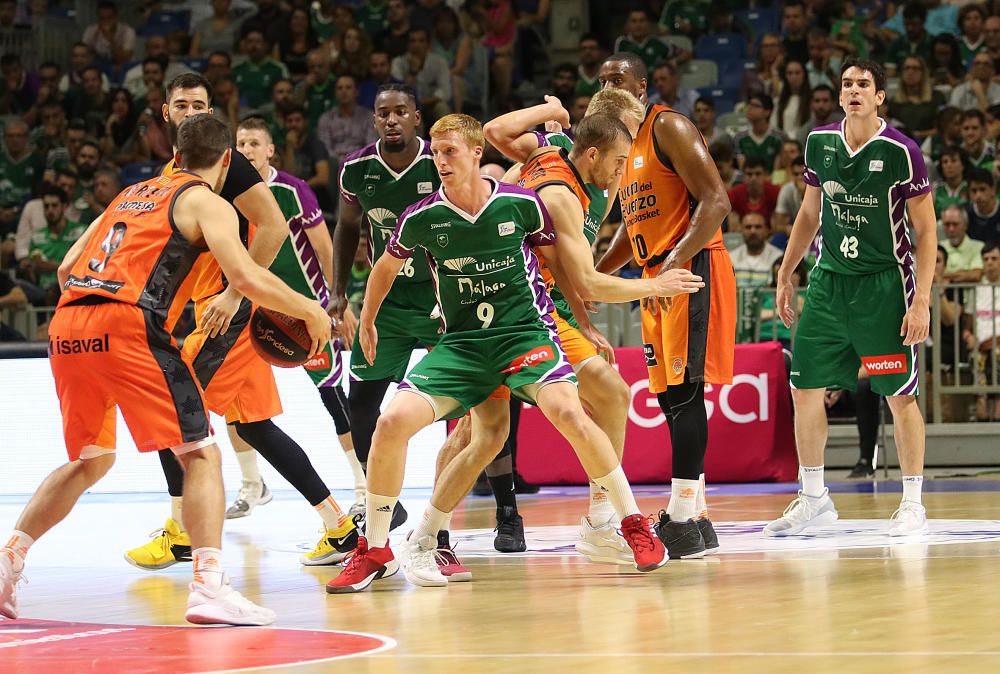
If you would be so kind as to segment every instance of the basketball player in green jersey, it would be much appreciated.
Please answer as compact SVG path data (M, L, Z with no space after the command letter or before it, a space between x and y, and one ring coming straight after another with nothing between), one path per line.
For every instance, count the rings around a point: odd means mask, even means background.
M838 516L824 483L823 465L827 426L824 398L826 388L854 389L860 364L868 370L873 391L886 397L894 419L895 436L903 477L903 499L888 528L891 536L919 535L927 531L926 511L920 503L925 442L924 425L917 403L917 347L928 336L930 295L936 259L937 238L933 198L923 157L918 145L877 116L877 108L885 99L885 74L878 62L850 59L842 66L840 102L846 116L844 121L816 128L808 135L805 152L807 188L778 275L776 304L786 327L794 321L792 275L818 232L821 238L819 258L812 273L794 344L791 372L802 489L783 515L763 529L768 536L790 536L836 520ZM906 225L910 224L916 232L916 264Z
M389 519L403 480L407 440L434 420L459 417L472 410L472 443L439 475L434 495L444 486L460 499L506 438L509 419L507 402L489 396L499 385L507 385L517 397L536 404L574 447L586 471L605 489L621 521L622 534L632 550L637 570L650 572L666 562L666 552L639 511L610 442L583 410L575 388L575 376L559 342L534 249L543 254L554 274L560 269L552 223L535 193L479 176L479 164L485 142L479 122L466 115L447 115L431 128L432 153L443 184L438 192L410 207L401 217L385 254L373 268L359 330L359 341L369 362L377 359L378 331L374 320L398 272L420 247L430 260L444 329L443 339L410 373L378 423L369 464L368 533L345 570L326 587L330 593L360 592L377 579L392 575L400 568L388 546ZM407 578L420 585L442 585L448 582L436 567L436 537L455 502L453 498L446 512L430 506L403 546ZM621 302L631 297L695 292L702 284L687 271L679 275L633 282L604 276L593 283ZM619 121L607 118L606 141L612 171L620 170L630 137Z

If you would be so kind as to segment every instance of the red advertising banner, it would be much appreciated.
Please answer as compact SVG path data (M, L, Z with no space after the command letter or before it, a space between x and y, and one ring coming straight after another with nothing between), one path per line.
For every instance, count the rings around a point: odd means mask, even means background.
M706 385L706 405L709 421L709 440L706 461L706 480L712 482L742 482L795 481L797 474L790 394L780 343L736 345L734 382L724 386ZM655 396L648 391L648 378L642 348L617 348L617 368L631 388L632 396L623 465L630 482L661 484L671 479L671 448L668 428ZM518 432L518 471L530 482L542 484L586 484L587 477L569 445L534 406L524 406Z

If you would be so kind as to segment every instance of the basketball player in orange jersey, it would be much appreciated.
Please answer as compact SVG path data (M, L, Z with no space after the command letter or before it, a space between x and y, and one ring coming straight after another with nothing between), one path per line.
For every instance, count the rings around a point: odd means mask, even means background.
M663 105L647 105L647 113L631 148L618 194L624 222L597 267L602 273L618 270L629 261L629 248L647 278L685 267L704 279L708 287L695 295L677 297L671 302L646 299L642 306L642 331L651 392L655 393L669 425L672 449L672 480L670 501L656 528L673 559L699 557L718 548L718 540L704 504L704 458L709 433L704 397L704 384L724 385L732 382L736 325L736 283L731 261L723 244L721 226L731 209L727 192L700 132L687 117ZM599 75L602 87L624 89L644 101L648 75L643 61L630 53L615 53L603 63Z
M199 257L191 276L197 328L185 341L183 352L204 389L208 409L226 417L232 442L254 448L315 507L323 523L323 532L315 549L301 558L304 564L331 564L339 561L356 546L358 535L354 524L335 502L303 450L270 419L283 412L271 367L257 355L250 344L249 321L253 306L226 279L215 260L209 254ZM258 265L269 266L288 234L287 223L268 186L243 155L236 151L220 195L235 205L239 219L241 239ZM146 570L159 570L190 559L190 546L181 520L183 473L171 452L159 452L172 501L172 516L155 539L124 554L127 562ZM211 112L211 84L200 75L188 72L170 82L162 112L172 134L185 119ZM252 490L242 489L240 497L251 510L253 504L270 499L261 480ZM256 457L252 451L237 452L244 475L256 473ZM172 326L183 307L176 308L167 321ZM176 169L172 162L164 168L164 175L172 174Z
M13 620L18 615L15 593L30 546L69 513L81 494L103 477L114 463L117 406L122 412L138 450L146 452L169 446L186 470L187 522L194 551L194 575L187 604L186 619L197 624L267 625L274 621L275 613L252 603L231 587L220 563L224 497L219 450L213 440L203 393L189 364L185 363L166 326L169 311L189 300L189 278L197 258L208 249L236 289L257 302L305 320L316 354L330 337L330 320L321 305L291 290L274 275L254 263L240 241L235 211L219 194L230 166L232 135L224 123L207 115L184 122L178 133L179 161L185 170L126 188L90 227L91 236L71 250L58 271L64 290L50 328L50 359L62 413L69 462L48 476L25 508L8 543L0 551L0 615Z

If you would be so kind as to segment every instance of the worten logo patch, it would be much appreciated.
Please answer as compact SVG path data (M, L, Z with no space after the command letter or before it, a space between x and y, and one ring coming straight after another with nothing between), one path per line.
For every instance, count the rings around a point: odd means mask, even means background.
M330 365L330 360L328 352L323 352L310 359L302 366L307 370L322 370L329 369Z
M902 374L908 372L907 361L905 354L887 355L862 357L862 363L871 376L894 374Z
M515 374L524 368L534 366L547 361L555 360L556 357L552 346L546 345L534 349L514 359L508 367L503 370L503 374Z

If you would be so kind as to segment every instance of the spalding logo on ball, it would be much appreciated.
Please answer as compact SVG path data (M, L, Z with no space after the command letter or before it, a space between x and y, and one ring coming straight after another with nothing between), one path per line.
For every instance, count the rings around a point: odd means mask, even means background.
M260 307L255 310L250 322L251 343L260 357L273 366L289 368L303 365L309 358L312 342L307 329L305 321L264 307Z

